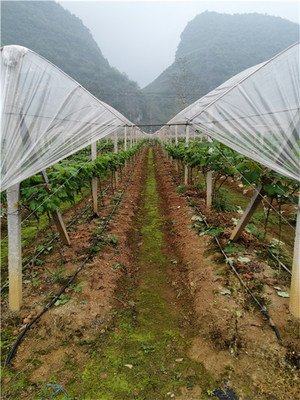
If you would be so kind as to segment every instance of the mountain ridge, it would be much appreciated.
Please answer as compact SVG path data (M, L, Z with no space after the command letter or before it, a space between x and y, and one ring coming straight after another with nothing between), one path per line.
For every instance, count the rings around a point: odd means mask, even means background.
M249 67L267 60L294 43L299 40L299 25L279 17L275 17L256 13L244 14L224 14L207 11L198 15L187 24L181 35L174 62L159 76L141 91L148 96L148 105L151 109L151 114L156 114L159 122L164 123L185 107L215 88L236 74ZM159 92L168 93L168 96L155 96Z
M17 44L22 45L36 52L56 65L98 98L112 106L134 122L138 122L145 118L147 114L146 102L137 83L130 80L123 74L109 64L88 29L79 18L54 1L3 1L1 5L1 18L2 26L1 45ZM126 96L127 91L131 93L130 97Z
M115 108L133 122L139 124L163 124L184 108L244 69L270 58L299 39L299 25L282 18L255 13L247 14L224 14L207 11L196 16L187 24L180 37L174 60L155 80L142 89L133 81L110 65L88 29L79 18L54 1L27 1L3 1L1 5L2 13L1 17L2 29L1 45L16 44L25 46L38 53L56 65L73 78L98 98Z

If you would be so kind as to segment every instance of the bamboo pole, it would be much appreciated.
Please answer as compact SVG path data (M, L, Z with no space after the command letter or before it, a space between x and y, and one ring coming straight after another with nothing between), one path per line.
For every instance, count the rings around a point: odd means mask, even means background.
M20 184L18 183L7 189L7 204L8 210L7 214L8 232L8 261L9 283L9 309L16 312L20 310L22 303L22 260L21 237L21 214L19 210L20 190Z
M292 274L290 292L290 297L289 308L292 315L296 318L300 319L300 196L299 194L298 206L297 217L296 230L293 259Z

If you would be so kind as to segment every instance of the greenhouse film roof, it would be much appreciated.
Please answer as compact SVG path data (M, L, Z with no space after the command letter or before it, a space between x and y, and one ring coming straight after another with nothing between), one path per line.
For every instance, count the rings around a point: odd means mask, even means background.
M287 177L300 181L299 145L300 141L300 70L299 66L300 50L300 44L296 43L269 60L245 70L230 79L180 112L167 123L172 126L178 124L188 124L215 139L225 144L244 155Z
M2 93L1 116L1 191L47 168L99 139L111 134L122 127L134 125L127 118L110 106L96 98L78 83L54 65L36 53L24 47L14 45L1 47L1 87Z

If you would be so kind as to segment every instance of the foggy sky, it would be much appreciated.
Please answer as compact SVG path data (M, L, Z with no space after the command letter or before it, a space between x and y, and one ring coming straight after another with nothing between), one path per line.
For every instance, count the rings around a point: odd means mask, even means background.
M299 23L299 2L236 2L210 2L198 1L190 2L186 1L152 2L137 1L133 2L97 1L59 1L60 4L81 19L85 25L89 29L100 48L105 58L120 71L125 73L142 87L154 80L160 73L174 61L176 49L180 39L180 35L187 23L200 13L206 10L233 14L255 12L277 16Z

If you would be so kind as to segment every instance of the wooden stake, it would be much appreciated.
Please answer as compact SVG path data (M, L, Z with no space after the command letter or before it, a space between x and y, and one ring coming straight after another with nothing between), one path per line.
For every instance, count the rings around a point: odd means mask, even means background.
M213 184L213 171L208 171L206 177L206 205L209 210L211 209L212 205Z
M299 196L296 227L296 233L294 247L292 274L290 292L290 297L289 308L292 315L296 318L300 319L300 194Z
M98 178L94 177L92 179L92 192L93 210L94 214L98 215L98 195L97 197L98 189Z
M71 244L67 230L63 221L63 219L61 214L58 208L56 210L51 213L53 219L59 233L61 239L64 244L69 245ZM50 194L51 192L51 187L50 189L48 177L45 171L42 171L41 173L47 186L47 189Z
M55 224L59 233L61 239L64 244L69 245L71 244L67 230L63 220L63 218L59 209L55 209L57 210L51 213L52 217Z
M22 304L22 263L21 240L21 214L19 210L20 190L19 192L20 184L18 183L7 189L7 203L8 211L7 215L8 229L8 261L9 283L9 308L13 311L19 311Z
M259 185L255 190L255 191L245 211L231 235L230 238L231 241L236 241L240 236L246 225L247 225L255 211L262 199L263 194L262 185Z

